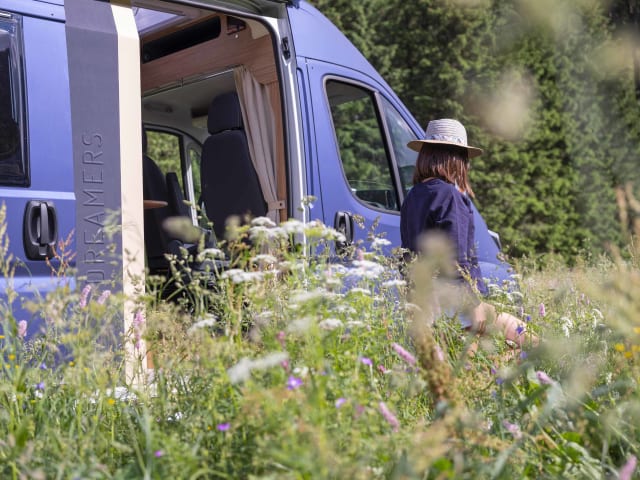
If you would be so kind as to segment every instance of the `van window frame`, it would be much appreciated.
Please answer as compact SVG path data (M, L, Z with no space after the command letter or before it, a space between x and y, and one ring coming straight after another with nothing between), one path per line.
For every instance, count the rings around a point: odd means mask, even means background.
M197 225L198 221L197 216L198 199L195 195L195 187L193 175L193 168L189 152L190 147L194 144L200 146L200 155L202 150L202 143L192 135L178 128L152 123L147 123L143 122L144 128L146 132L155 132L173 135L179 137L180 165L180 178L182 181L181 187L186 200L192 204L190 209L193 223ZM167 171L162 173L166 175Z
M9 50L16 58L9 62L10 99L14 115L17 116L17 124L19 140L19 158L21 173L10 177L0 172L0 186L18 187L27 188L31 186L31 174L29 152L27 112L26 80L25 69L22 15L5 12L0 10L0 29L9 32L10 42ZM16 33L12 33L5 24L13 24Z
M379 89L374 87L368 83L338 75L330 74L323 77L323 87L326 104L329 112L329 118L340 165L341 173L344 181L349 190L352 197L360 204L369 209L388 214L400 215L400 209L404 199L404 193L395 155L390 136L389 130L383 110L381 98L385 98L389 104L393 106L393 102L382 95ZM345 172L332 111L327 92L327 84L331 81L338 82L361 89L370 94L373 101L373 105L380 130L382 140L387 158L390 177L395 191L396 201L398 206L397 210L378 207L369 203L355 195L351 188L350 184Z

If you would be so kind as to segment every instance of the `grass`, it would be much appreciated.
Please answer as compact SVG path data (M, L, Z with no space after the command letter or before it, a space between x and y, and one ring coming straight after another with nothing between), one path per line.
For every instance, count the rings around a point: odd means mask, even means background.
M146 316L136 332L126 332L130 340L141 334L154 360L153 378L143 384L127 384L118 345L127 339L111 338L124 299L115 294L103 299L95 292L58 290L30 307L48 323L46 335L24 342L10 302L3 303L2 376L0 387L0 463L1 478L80 478L84 479L165 478L355 478L629 478L639 446L640 405L637 390L640 335L640 270L633 254L570 268L559 266L540 271L521 266L520 293L494 287L491 303L522 317L542 339L541 347L513 353L497 334L481 338L476 354L469 353L470 342L455 320L441 316L431 325L430 307L435 265L429 259L413 266L413 287L409 290L389 258L361 250L343 264L332 262L325 255L337 234L321 224L270 226L263 221L235 232L254 241L228 244L233 264L211 290L193 271L188 281L176 271L177 297L171 302L158 299L152 281L145 302ZM290 247L289 239L304 232L317 255L309 256ZM5 248L3 269L9 268Z

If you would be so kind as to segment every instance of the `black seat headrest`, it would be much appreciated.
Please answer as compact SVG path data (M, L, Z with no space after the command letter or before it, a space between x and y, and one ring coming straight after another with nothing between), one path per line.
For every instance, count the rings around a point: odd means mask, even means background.
M240 129L243 128L242 114L238 96L236 92L230 92L219 95L213 99L210 105L208 116L208 121L207 125L209 133L213 134L228 130Z

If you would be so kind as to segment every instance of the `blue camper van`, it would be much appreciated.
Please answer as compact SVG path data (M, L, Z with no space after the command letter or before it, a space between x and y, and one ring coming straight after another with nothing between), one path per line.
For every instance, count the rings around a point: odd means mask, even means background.
M336 27L307 2L291 0L0 0L0 203L6 203L10 252L17 261L13 286L22 297L54 287L49 259L57 240L70 238L78 279L97 284L120 274L125 291L132 288L127 279L148 269L160 269L171 243L161 226L164 216L181 215L198 224L197 211L181 200L201 206L213 223L216 236L223 235L227 216L247 212L279 219L320 220L347 233L350 241L364 240L373 224L395 246L399 246L399 210L409 186L416 154L405 146L408 141L422 137L423 131L386 82ZM476 216L480 263L486 277L509 278L508 266L498 259L499 248L480 215ZM115 222L122 229L114 238L105 234L104 225ZM363 219L365 228L353 228L353 218ZM162 208L144 209L160 199Z

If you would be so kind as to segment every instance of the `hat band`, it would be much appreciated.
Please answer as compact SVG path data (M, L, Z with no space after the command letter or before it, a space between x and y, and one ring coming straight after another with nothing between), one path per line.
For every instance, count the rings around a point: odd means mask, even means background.
M466 145L466 142L463 141L461 137L441 134L433 134L428 137L428 140L443 141L454 143L457 143L462 145Z

